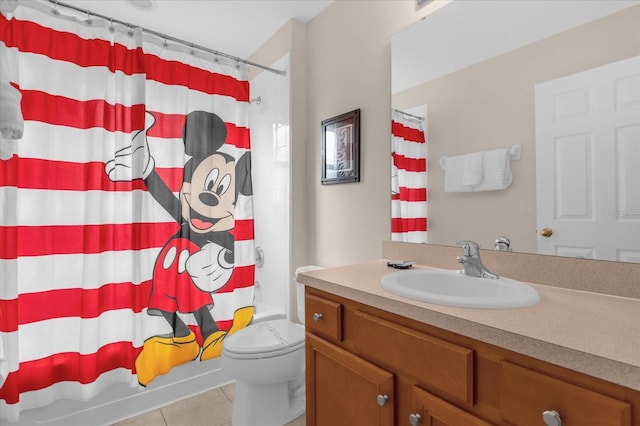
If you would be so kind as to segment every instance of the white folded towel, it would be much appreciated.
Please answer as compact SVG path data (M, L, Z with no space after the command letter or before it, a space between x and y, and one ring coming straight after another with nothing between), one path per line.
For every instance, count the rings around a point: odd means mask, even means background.
M14 155L15 151L15 147L16 141L11 139L6 139L0 135L0 160L5 160L9 159Z
M462 183L466 187L474 187L481 184L483 177L483 152L478 152L465 155L465 166Z
M443 157L440 162L445 170L445 192L476 192L506 189L511 184L513 179L510 164L510 158L509 151L505 149L495 149L497 150L485 151L449 157Z
M3 138L10 139L18 139L22 138L24 130L24 122L21 110L21 93L14 87L7 83L0 83L0 134Z
M483 152L483 176L482 183L474 188L476 192L484 191L501 190L505 189L511 185L513 178L510 165L511 159L508 149L497 149Z
M445 192L471 192L473 188L464 186L463 181L466 165L466 157L463 155L446 157L441 160L442 165L445 170Z
M22 138L24 127L24 122L21 110L21 93L9 83L17 77L17 61L15 57L10 57L9 51L4 42L0 42L0 135L7 139L18 139Z

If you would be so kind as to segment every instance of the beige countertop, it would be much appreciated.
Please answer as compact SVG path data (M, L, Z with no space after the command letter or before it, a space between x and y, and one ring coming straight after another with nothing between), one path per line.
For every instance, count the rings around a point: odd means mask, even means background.
M480 309L445 306L422 302L394 295L380 287L381 276L397 271L388 267L385 259L360 264L319 270L301 274L299 280L307 286L321 290L456 333L583 373L636 390L640 390L640 300L530 283L539 292L540 300L535 306L512 309ZM413 268L428 268L421 265Z

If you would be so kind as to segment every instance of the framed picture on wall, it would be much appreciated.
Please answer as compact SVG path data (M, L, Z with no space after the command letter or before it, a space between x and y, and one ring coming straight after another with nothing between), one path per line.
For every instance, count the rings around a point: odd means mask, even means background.
M329 119L323 120L321 124L322 138L322 150L321 181L322 185L330 184L356 182L360 182L359 165L360 143L360 108Z

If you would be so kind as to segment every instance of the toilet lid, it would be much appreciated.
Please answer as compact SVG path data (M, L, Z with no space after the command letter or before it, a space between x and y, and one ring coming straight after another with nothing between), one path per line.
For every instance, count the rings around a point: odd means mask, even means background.
M305 331L303 326L299 324L295 324L285 319L275 320L257 323L242 329L230 336L226 337L223 343L223 353L232 358L252 358L271 357L285 354L296 350L304 346L304 335Z

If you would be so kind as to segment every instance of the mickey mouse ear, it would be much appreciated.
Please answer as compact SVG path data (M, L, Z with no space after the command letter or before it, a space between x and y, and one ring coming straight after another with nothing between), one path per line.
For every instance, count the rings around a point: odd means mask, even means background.
M187 115L182 135L185 146L185 152L189 155L202 158L207 157L215 152L224 144L227 134L226 126L223 120L216 114L204 111L193 111Z

